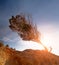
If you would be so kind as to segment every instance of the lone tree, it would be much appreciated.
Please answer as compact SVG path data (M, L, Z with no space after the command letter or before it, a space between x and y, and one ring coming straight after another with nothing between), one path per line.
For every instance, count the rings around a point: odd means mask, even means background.
M32 22L31 22L29 17L27 16L21 15L17 15L14 17L13 15L11 19L9 19L10 26L9 24L9 26L11 30L17 32L18 34L22 39L23 40L32 41L40 43L45 49L46 50L48 49L41 43L40 38L41 34L40 33L37 29L37 27L34 23L33 25Z

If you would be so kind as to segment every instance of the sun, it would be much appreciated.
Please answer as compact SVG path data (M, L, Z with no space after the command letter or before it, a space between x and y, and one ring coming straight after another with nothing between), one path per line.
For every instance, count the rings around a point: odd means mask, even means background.
M48 34L43 34L41 38L41 40L42 44L46 46L48 50L50 49L51 45L50 46L51 40L51 36Z

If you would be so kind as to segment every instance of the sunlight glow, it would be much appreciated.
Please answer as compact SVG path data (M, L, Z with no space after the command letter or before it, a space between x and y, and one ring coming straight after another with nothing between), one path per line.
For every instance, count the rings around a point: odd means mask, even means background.
M41 37L41 41L45 46L49 47L50 45L50 40L51 42L50 38L51 38L48 34L44 34L44 35L45 36Z
M46 25L48 24L41 26L40 27L38 26L39 27L39 31L41 31L41 41L48 49L49 51L52 47L52 51L51 52L55 54L59 55L59 51L58 53L59 47L59 31L57 27L53 27L55 26L51 24L52 25Z
M41 42L47 47L48 51L50 51L50 47L51 49L52 47L50 43L51 43L51 36L47 34L44 34L41 38Z

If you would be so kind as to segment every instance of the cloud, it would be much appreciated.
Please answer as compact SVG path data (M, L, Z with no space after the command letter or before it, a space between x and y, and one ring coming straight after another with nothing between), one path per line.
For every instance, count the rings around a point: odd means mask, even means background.
M6 43L10 44L10 45L14 44L13 45L19 44L21 41L21 40L18 36L18 35L11 33L13 34L10 34L2 38L2 40Z
M9 38L8 37L4 37L3 40L3 41L7 42L11 42L13 41Z

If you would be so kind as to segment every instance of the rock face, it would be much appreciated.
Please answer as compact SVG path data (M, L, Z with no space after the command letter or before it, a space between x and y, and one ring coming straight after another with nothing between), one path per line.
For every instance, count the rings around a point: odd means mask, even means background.
M57 56L53 54L43 50L39 51L41 50L33 50L29 49L22 51L17 51L13 49L6 47L0 47L0 65L59 65L59 56Z

